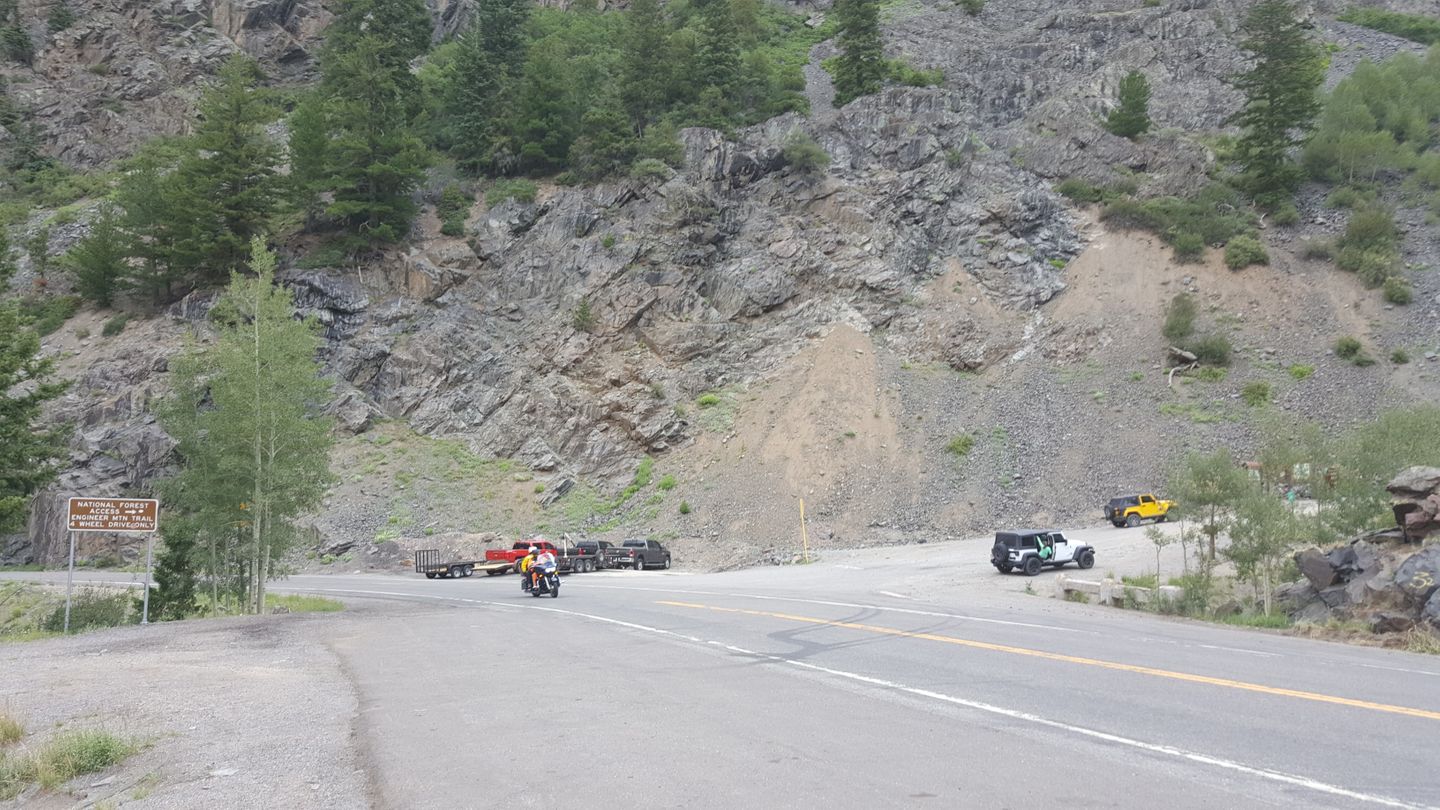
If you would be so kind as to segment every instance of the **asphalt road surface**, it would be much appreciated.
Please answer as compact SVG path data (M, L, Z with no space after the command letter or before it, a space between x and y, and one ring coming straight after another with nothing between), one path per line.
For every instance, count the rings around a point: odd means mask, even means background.
M1069 808L1440 807L1440 659L1071 604L1015 591L1028 580L986 573L978 544L830 553L820 564L719 574L617 571L567 577L557 599L524 596L514 576L445 580L375 575L295 576L274 589L382 601L395 608L338 625L332 644L361 693L361 740L379 806L395 808L526 807ZM1053 572L1028 581L1044 592Z

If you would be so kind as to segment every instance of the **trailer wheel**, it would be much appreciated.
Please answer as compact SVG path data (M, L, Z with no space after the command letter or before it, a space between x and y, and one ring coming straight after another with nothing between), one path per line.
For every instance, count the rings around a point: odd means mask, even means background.
M425 575L427 579L433 579L437 576L435 572L426 572Z
M464 568L464 576L468 577L472 576L473 572L473 566L468 564Z
M495 576L501 573L503 569L489 569L485 572L487 576Z

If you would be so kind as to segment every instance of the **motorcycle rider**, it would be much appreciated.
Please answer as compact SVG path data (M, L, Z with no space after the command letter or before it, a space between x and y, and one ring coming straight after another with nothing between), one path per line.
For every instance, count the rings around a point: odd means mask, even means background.
M529 592L533 586L531 573L538 550L535 546L531 546L524 557L519 561L519 571L521 575L522 587L522 591Z
M546 549L538 549L538 553L531 565L530 569L533 578L532 587L538 587L539 577L551 575L555 571L557 566L556 559L553 553Z

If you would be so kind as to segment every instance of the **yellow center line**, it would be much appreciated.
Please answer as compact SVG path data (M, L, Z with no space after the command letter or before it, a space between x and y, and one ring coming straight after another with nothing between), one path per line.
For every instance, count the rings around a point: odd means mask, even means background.
M1440 712L1355 699L1299 690L1275 687L1241 681L1057 653L929 633L905 631L893 628L788 614L674 601L657 601L659 605L778 619L802 623L856 630L891 636L918 639L1100 668L1259 693L1364 709L1431 720L1440 720Z

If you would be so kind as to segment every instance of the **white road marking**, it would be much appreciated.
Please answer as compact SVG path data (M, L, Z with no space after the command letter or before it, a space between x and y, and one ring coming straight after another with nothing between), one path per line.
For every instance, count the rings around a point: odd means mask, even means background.
M884 596L908 600L909 600L914 598L900 594L883 590L879 590L877 593Z
M707 640L646 625L560 608L529 604L515 605L454 597L434 596L429 598L500 607L511 607L567 615L719 648L740 655L812 671L901 693L984 712L1046 727L1097 740L1239 773L1278 783L1371 804L1407 810L1436 810L1385 796L1364 793L1301 776L1247 765L1239 762L1166 745L1146 742L1094 729L1053 720L1037 715L906 685L892 681L754 651L717 641ZM414 596L392 592L327 589L333 592L360 593L394 596Z
M1202 644L1186 644L1182 643L1185 646L1189 646L1240 653L1258 656L1275 658L1284 656L1278 653L1263 652L1225 646Z
M1395 667L1357 663L1356 666L1373 669L1424 675L1434 677L1440 677L1440 673L1429 671Z

